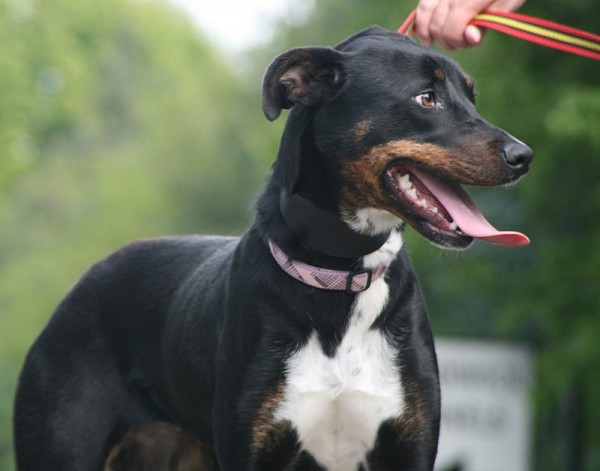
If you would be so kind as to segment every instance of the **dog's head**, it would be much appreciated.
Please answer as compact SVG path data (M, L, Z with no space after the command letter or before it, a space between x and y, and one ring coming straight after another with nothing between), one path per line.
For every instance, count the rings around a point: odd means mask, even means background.
M289 194L297 192L324 208L335 213L357 231L368 234L381 233L405 221L431 241L443 247L460 248L468 246L475 237L505 245L523 245L527 239L517 233L499 233L487 223L459 185L493 186L514 183L526 173L533 155L531 149L507 133L484 120L475 110L473 81L451 60L400 35L375 27L352 36L334 48L316 47L291 49L276 58L266 72L263 87L263 109L268 119L275 120L283 109L292 108L283 137L274 175Z

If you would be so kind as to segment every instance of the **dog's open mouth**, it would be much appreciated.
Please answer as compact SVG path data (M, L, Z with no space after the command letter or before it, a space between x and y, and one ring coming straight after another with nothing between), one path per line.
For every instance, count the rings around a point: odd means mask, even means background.
M518 232L497 230L488 222L459 184L440 180L425 171L401 164L396 164L386 169L385 182L395 202L410 224L428 239L441 245L459 248L468 246L474 238L498 245L509 246L523 246L529 244L529 238Z

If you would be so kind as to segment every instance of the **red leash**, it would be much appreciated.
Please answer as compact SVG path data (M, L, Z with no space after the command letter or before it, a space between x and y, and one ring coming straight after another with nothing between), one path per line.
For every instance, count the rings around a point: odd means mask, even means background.
M469 24L496 30L521 39L547 47L567 52L600 61L600 36L592 33L538 18L520 14L486 10L475 17ZM416 11L412 11L406 20L400 27L397 32L401 34L414 35L414 26Z

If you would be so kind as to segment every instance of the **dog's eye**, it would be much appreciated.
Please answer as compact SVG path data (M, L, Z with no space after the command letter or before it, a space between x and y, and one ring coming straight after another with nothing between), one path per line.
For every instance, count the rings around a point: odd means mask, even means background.
M415 101L420 105L426 108L435 108L433 107L441 108L443 107L441 102L437 100L436 94L432 91L428 91L420 94L415 97Z

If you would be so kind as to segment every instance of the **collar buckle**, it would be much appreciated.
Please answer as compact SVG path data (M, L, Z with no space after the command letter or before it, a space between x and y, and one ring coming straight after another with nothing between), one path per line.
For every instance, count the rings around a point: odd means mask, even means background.
M373 271L369 269L349 272L346 278L346 284L345 291L350 294L360 293L367 290L370 286L372 281L373 275ZM358 288L353 288L355 284Z

